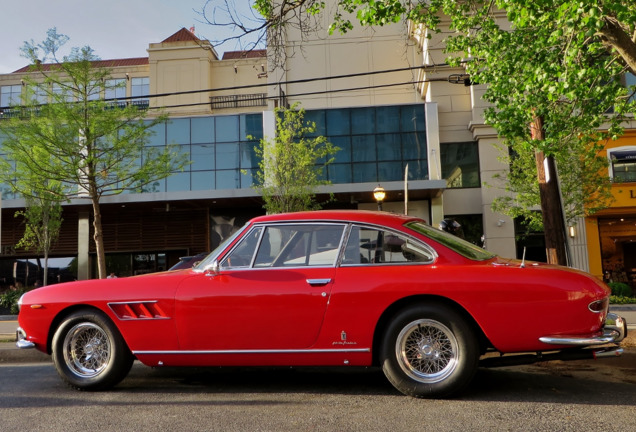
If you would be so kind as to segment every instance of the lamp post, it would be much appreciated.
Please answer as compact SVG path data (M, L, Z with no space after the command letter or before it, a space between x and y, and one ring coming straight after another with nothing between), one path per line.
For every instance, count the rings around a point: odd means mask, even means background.
M373 191L373 195L378 204L378 211L382 211L382 203L385 198L386 194L384 188L382 188L379 184Z

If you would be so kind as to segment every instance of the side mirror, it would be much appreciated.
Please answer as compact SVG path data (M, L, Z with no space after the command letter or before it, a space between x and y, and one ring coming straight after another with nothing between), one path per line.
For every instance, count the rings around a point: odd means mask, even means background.
M219 264L217 260L214 260L214 261L204 268L204 273L205 271L206 275L214 277L220 273L220 269Z

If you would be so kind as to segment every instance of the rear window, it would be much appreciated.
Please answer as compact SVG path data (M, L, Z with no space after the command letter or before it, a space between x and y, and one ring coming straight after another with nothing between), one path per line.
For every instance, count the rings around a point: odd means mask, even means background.
M483 261L495 257L495 255L477 246L451 234L445 232L432 227L422 222L407 222L405 226L443 245L465 257L472 260Z

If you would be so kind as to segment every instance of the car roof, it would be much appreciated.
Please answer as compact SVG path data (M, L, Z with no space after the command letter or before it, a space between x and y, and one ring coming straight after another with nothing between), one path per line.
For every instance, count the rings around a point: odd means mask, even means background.
M399 227L410 221L419 221L424 222L421 218L379 211L353 210L320 210L318 211L311 211L288 213L276 214L261 216L252 219L252 223L284 222L301 221L324 221L347 222L353 222L383 225L391 227Z

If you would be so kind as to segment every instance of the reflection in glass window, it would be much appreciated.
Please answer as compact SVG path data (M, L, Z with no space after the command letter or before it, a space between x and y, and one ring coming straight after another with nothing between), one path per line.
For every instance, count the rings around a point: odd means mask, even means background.
M104 88L104 97L106 100L113 99L126 99L126 79L110 79L105 81Z
M207 170L215 170L215 144L192 144L191 149L191 162L190 168L192 171Z
M399 234L373 228L354 226L352 229L346 246L342 265L380 264L403 263L429 263L433 261L435 256L432 250L415 240Z
M240 172L237 168L233 170L216 170L216 189L236 189L240 188Z
M216 142L239 142L239 116L217 116L216 119Z
M150 128L149 130L151 133L149 137L148 146L160 146L166 144L166 123L159 123Z
M197 143L211 143L215 141L215 130L214 117L201 117L197 118L191 118L191 141L193 144Z
M239 152L239 147L238 143L234 143L230 144L216 144L216 163L217 169L226 169L239 168L240 155Z
M169 120L167 126L167 142L170 144L190 144L190 118L178 118Z
M171 174L166 180L166 192L172 192L185 191L190 190L190 172L180 172Z
M636 146L627 146L608 150L608 156L610 160L610 174L613 182L636 182Z
M216 188L215 175L215 171L193 171L191 174L191 179L192 183L191 186L192 190L211 190Z
M478 154L478 144L475 142L461 142L457 143L442 143L440 146L442 174L443 178L447 180L447 184L449 188L463 188L480 187L479 159Z
M377 133L381 133L400 132L400 106L387 106L385 107L380 107L376 108L376 115ZM413 130L409 128L408 130Z
M149 99L144 97L150 95L149 88L149 77L140 77L136 78L131 78L131 96L137 99L133 99L133 104L140 104L145 105L149 103Z
M351 110L352 134L373 134L376 132L375 113L375 109L371 107L366 108L356 108Z
M22 85L16 85L4 86L0 87L0 107L6 107L13 106L21 104L21 97Z
M303 225L291 225L267 227L262 240L254 263L254 267L287 267L310 266L333 266L336 262L345 225Z
M262 227L257 227L243 237L237 246L230 252L228 256L223 259L220 266L222 268L245 268L250 266L261 235Z

